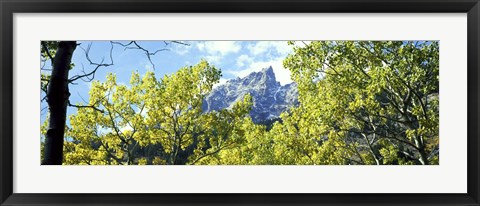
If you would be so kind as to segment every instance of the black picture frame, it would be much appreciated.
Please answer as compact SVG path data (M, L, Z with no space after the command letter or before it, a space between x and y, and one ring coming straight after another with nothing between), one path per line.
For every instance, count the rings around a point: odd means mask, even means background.
M413 205L480 205L479 180L479 141L480 133L479 116L480 85L479 50L480 46L479 35L479 21L480 5L478 0L341 0L334 1L330 0L233 0L227 1L215 0L84 0L0 0L1 19L0 46L1 44L0 57L1 66L0 73L1 83L0 98L0 185L1 205ZM13 109L15 105L13 101L13 13L116 13L129 13L164 12L168 13L207 12L228 12L251 13L259 12L278 13L334 12L357 13L371 12L376 13L415 13L419 12L432 13L467 13L468 35L468 175L468 188L466 194L313 194L27 194L13 193L13 135Z

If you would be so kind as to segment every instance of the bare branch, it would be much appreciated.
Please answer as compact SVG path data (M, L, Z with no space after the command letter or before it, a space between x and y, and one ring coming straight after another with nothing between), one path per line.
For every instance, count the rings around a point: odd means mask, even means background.
M79 92L77 92L77 94L82 100L85 104L88 104L88 102L81 96Z
M41 109L41 114L44 115L45 114L44 111L46 112L46 111L48 108L48 106L46 106Z
M93 105L77 105L71 104L69 101L68 106L79 108L89 108L93 109L102 113L105 113L105 111L96 107Z
M89 57L91 46L91 42L87 47L86 49L80 46L79 46L85 53L86 58L90 65L92 65L96 67L91 71L87 73L84 68L83 63L82 66L82 75L76 75L69 79L69 83L71 83L79 79L81 79L86 82L91 82L95 78L95 74L99 68L112 66L114 63L112 55L113 51L113 45L111 42L110 55L109 53L110 59L110 63L104 63L104 58L102 58L101 62L97 63L91 60L90 55Z
M124 47L124 50L130 49L134 49L143 51L147 57L154 70L156 69L155 65L152 60L151 57L155 55L159 52L164 51L169 51L169 49L165 48L156 50L152 52L149 50L143 47L136 41L131 41L128 43L124 43L113 41L111 41L111 45L116 44L121 46ZM172 43L179 44L187 46L191 46L189 44L179 41L164 41L165 46L167 46Z
M52 69L47 69L45 68L47 60L42 58L41 59L41 65L40 69L43 71L52 71Z
M41 103L42 102L47 99L47 96L45 96L41 99Z
M189 46L191 45L180 41L170 41L172 43L181 44L182 45ZM166 42L164 42L168 45L170 43Z

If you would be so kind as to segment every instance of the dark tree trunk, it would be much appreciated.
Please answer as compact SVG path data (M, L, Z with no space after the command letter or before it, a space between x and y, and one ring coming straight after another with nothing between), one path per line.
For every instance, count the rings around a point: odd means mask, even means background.
M75 41L67 41L63 42L59 42L58 48L53 61L53 66L47 92L47 101L50 113L48 129L46 135L44 151L44 160L41 164L50 165L61 165L63 158L63 146L66 121L66 113L68 104L68 100L70 95L68 87L68 75L70 67L72 55L77 45Z

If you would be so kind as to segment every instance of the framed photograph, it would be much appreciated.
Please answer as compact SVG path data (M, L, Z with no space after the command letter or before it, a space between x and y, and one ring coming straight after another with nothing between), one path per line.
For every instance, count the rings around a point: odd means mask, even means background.
M0 186L1 205L306 205L479 205L479 127L478 123L479 63L479 0L360 1L281 1L277 0L239 1L182 0L178 1L155 0L138 2L125 0L75 2L59 1L0 0L1 20L0 52L1 72Z

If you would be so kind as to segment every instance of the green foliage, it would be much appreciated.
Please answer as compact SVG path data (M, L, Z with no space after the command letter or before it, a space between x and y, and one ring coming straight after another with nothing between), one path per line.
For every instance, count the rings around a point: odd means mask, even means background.
M236 104L231 111L226 110L204 114L201 108L204 97L218 81L221 75L221 71L203 61L197 65L190 67L184 67L174 74L165 76L158 81L153 72L148 72L142 77L136 72L131 75L130 86L118 84L114 74L108 75L106 82L102 83L96 81L92 82L88 107L79 108L77 114L70 116L71 128L68 128L67 135L70 140L65 143L65 164L194 164L224 148L231 146L237 140L233 138L228 138L234 129L235 123L246 118L251 106L251 98L248 94L243 101Z
M438 115L439 63L438 42L400 42L384 41L380 42L362 41L333 41L329 42L314 42L303 47L295 47L295 52L284 61L284 66L292 71L292 76L299 86L300 106L291 116L302 116L294 121L298 124L296 135L315 141L321 140L320 153L319 164L337 164L341 163L356 164L371 164L373 159L375 164L427 164L438 157ZM308 148L312 144L300 145L296 144L301 148ZM306 120L308 124L301 123Z
M41 55L42 59L47 59L45 60L52 59L49 57L54 57L56 53L56 51L58 47L58 42L56 41L42 41L40 47L41 45Z

